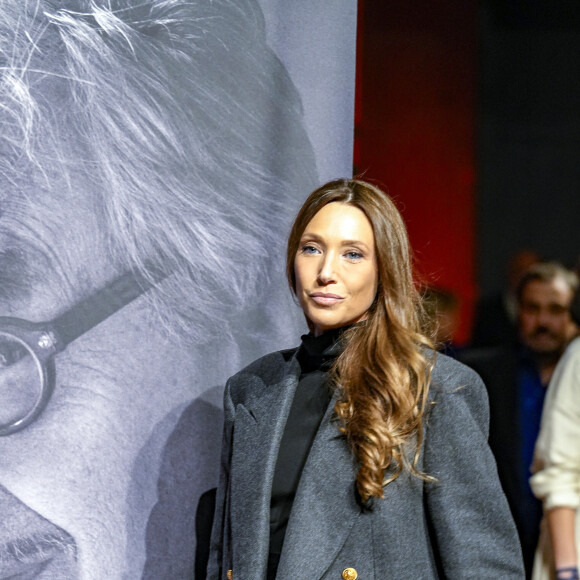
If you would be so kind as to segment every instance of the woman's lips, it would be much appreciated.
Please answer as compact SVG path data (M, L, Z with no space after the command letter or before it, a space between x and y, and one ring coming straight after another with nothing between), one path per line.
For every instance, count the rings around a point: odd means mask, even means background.
M310 294L309 297L317 304L321 306L330 306L335 304L343 300L341 296L329 293L316 292Z

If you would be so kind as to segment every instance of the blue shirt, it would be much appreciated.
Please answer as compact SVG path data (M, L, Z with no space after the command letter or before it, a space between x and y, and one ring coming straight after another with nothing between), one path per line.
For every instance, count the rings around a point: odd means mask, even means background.
M543 405L547 389L542 383L537 367L530 354L524 351L521 356L518 375L518 407L521 438L520 457L520 499L519 503L520 515L525 526L530 533L537 532L542 515L542 509L541 502L535 498L529 484L534 448L539 432Z

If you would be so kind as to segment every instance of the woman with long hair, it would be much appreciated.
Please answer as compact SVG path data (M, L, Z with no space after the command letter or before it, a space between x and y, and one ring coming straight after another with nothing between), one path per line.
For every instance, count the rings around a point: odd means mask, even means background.
M271 579L370 578L524 578L517 536L487 443L488 409L485 388L475 372L445 356L435 354L421 330L420 299L414 286L406 227L392 200L380 189L364 181L343 179L328 183L311 193L296 217L287 244L287 277L311 329L298 348L273 353L255 361L228 381L224 397L225 422L221 469L207 578Z

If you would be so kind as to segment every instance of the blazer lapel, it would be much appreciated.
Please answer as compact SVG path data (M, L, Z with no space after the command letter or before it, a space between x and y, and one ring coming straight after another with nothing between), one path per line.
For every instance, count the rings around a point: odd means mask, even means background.
M246 399L246 405L238 404L235 413L231 478L231 515L232 537L236 539L232 546L234 578L265 578L268 554L271 489L279 446L299 378L300 367L295 355L290 360L281 362L284 366L276 383L266 385L258 376L248 376L247 392L252 395Z
M340 550L361 510L355 499L354 485L357 469L348 446L338 430L336 421L332 420L334 405L337 398L336 393L327 410L313 444L302 474L290 517L277 576L281 580L299 578L319 579L329 567Z

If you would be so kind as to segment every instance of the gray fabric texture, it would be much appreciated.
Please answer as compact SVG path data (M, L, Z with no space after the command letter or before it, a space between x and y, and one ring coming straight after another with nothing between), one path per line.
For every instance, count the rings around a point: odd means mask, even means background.
M438 354L432 376L420 468L438 479L433 484L405 474L385 487L385 499L374 501L371 510L362 510L356 499L354 483L357 468L345 440L340 435L332 413L336 395L331 402L314 441L300 481L288 527L277 576L281 580L341 578L342 571L349 566L357 570L359 579L451 578L523 579L524 573L516 531L498 479L495 462L487 444L489 415L487 396L482 381L473 370L443 355ZM300 369L293 350L273 353L254 362L229 380L225 394L225 421L221 471L208 572L209 580L225 579L226 569L233 569L233 578L264 580L268 553L270 492L279 443L298 380Z

